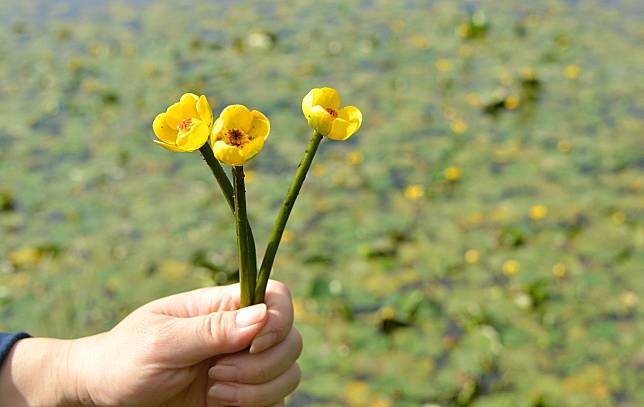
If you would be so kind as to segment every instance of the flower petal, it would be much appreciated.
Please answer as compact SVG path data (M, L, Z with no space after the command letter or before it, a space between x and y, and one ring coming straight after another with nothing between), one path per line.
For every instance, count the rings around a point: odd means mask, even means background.
M217 140L221 139L224 129L224 122L222 118L218 117L215 121L214 125L213 125L211 141L213 143Z
M255 110L251 112L252 119L251 126L248 133L252 140L253 139L260 138L264 140L268 137L270 130L270 123L267 117L262 113Z
M326 136L331 139L343 141L347 139L358 130L358 124L339 118L333 120L330 132Z
M219 140L214 142L212 147L215 157L220 161L226 164L236 166L243 165L245 161L243 153L241 148L235 146L227 145L223 140Z
M199 121L195 123L189 131L178 135L176 143L178 147L186 151L193 151L198 149L206 143L210 134L210 130L208 126L204 123Z
M198 116L196 106L198 102L199 98L195 94L191 93L186 93L181 97L179 102L183 109L185 119L186 118L195 118Z
M182 105L179 103L173 103L166 111L166 121L169 126L175 129L177 129L182 120L186 118L184 115L184 111Z
M208 102L206 97L202 95L199 98L196 104L196 109L199 117L209 128L213 122L213 115L212 110Z
M179 103L184 104L190 104L194 105L198 102L199 98L196 94L192 93L186 93L181 96Z
M265 141L265 137L257 137L248 143L244 145L242 149L243 157L245 162L249 161L257 155L263 148Z
M339 118L340 118L357 125L356 131L361 127L362 121L362 113L357 107L353 106L346 106L339 111Z
M186 152L185 150L181 149L175 145L171 144L165 143L159 140L153 140L153 142L163 147L168 150L175 152Z
M321 134L326 136L331 130L331 126L334 119L326 110L326 109L319 105L315 105L310 109L310 113L308 118L308 122L310 126Z
M172 144L176 142L177 135L177 131L169 126L166 122L166 113L159 113L155 118L152 125L155 134L161 141Z
M313 96L313 105L319 105L325 108L329 108L334 110L338 110L340 106L340 96L337 90L333 88L325 87L323 88L314 89Z
M249 132L251 125L252 120L252 116L248 108L242 105L230 105L223 110L220 116L224 122L224 128L227 129L238 128L247 133Z
M310 116L310 110L313 106L313 96L316 89L312 89L306 96L302 99L302 109L304 116L308 119Z

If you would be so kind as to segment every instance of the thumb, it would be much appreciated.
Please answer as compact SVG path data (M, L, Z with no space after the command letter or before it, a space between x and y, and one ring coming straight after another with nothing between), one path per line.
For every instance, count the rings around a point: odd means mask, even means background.
M248 347L256 335L264 325L267 319L267 307L263 303L232 311L221 311L189 318L177 318L174 324L176 343L173 352L177 363L195 364L220 354L237 352Z

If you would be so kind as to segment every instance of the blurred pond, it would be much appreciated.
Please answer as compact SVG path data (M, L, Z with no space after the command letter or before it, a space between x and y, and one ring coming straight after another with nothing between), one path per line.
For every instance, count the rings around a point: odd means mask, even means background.
M184 1L56 1L0 2L0 328L65 338L108 329L135 307L156 297L200 286L230 283L236 274L234 230L227 208L198 154L172 154L152 144L152 117L187 90L207 95L216 112L229 103L242 103L267 113L273 130L264 152L249 165L249 209L260 253L309 133L299 105L310 88L327 85L339 88L345 102L362 108L365 127L346 143L324 142L299 198L278 256L274 276L293 288L298 324L304 335L303 382L291 406L644 406L644 364L642 302L644 290L643 167L644 101L643 4L637 0L504 2L400 1Z

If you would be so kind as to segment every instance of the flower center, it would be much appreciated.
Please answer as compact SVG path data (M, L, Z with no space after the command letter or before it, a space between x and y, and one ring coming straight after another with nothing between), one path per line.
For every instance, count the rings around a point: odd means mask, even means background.
M178 128L178 130L181 132L185 132L189 131L192 126L193 122L192 118L186 118L188 119L184 119L179 123Z
M335 110L331 108L325 108L325 109L333 118L337 118L338 116L338 112Z
M224 140L227 144L235 146L241 146L251 140L250 139L249 135L242 130L238 128L228 129L224 134Z

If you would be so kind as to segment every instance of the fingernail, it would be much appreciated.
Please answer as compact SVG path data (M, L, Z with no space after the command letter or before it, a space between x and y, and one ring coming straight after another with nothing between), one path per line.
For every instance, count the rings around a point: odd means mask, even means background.
M235 321L237 328L243 328L248 327L256 324L264 320L267 310L266 305L262 303L263 304L258 304L244 308L238 311Z
M220 381L229 381L236 382L238 379L238 370L236 367L228 365L215 365L210 369L208 373L210 378Z
M208 394L209 396L218 400L228 402L237 402L238 398L238 390L236 386L226 384L216 383L209 389Z
M267 349L272 346L275 342L277 338L276 332L268 332L257 337L252 341L249 353L253 354L261 352Z

